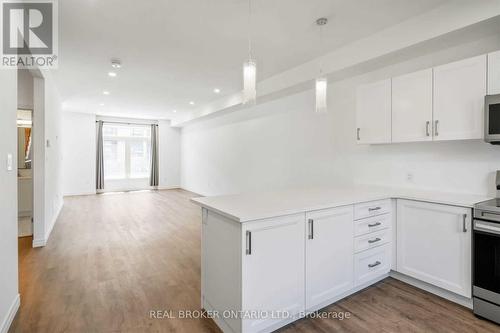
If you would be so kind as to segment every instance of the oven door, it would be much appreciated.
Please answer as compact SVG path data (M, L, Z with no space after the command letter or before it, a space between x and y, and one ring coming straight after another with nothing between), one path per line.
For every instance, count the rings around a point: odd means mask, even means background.
M485 98L485 127L484 131L485 135L485 141L487 142L496 143L500 142L500 94L496 95L487 95Z
M474 260L473 274L474 296L485 299L500 305L500 223L492 222L481 220L474 220L473 246L474 250L473 260Z

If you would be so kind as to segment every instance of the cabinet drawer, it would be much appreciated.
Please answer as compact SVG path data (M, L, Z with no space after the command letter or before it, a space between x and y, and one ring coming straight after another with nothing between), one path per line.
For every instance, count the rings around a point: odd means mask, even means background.
M378 216L372 217L360 220L354 222L355 226L354 228L355 232L355 236L365 235L366 234L382 230L390 227L391 223L391 214L386 214Z
M356 220L373 216L384 214L390 212L391 208L391 202L389 198L388 200L384 200L374 201L357 204L355 204L354 209L354 219Z
M354 248L356 253L364 251L381 245L386 244L391 241L391 229L386 229L381 231L372 233L362 236L355 238L354 243Z
M389 243L357 254L355 254L355 285L358 286L377 278L389 272L391 264L391 248Z

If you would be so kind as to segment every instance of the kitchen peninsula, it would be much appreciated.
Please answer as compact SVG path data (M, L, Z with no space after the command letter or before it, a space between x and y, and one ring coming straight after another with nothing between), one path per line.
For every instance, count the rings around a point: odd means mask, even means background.
M354 186L338 188L309 188L225 196L193 198L193 202L202 207L202 307L208 311L239 313L239 315L223 316L214 319L223 332L267 332L272 331L383 279L389 274L466 306L471 306L470 256L471 242L471 218L473 205L489 198L475 195L366 186ZM429 256L441 264L438 268L429 261Z

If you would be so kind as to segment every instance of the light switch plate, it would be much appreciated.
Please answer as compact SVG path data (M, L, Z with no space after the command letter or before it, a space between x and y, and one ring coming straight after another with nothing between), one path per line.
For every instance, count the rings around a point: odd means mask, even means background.
M13 169L13 158L12 154L8 153L10 154L7 154L7 171L12 171Z

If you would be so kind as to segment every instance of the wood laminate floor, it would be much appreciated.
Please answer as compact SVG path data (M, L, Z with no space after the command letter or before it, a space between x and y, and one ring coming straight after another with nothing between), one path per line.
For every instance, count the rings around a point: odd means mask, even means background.
M169 190L66 198L64 207L45 248L31 249L31 238L19 238L19 247L21 308L16 316L9 332L89 332L219 332L211 319L193 319L165 318L169 316L178 316L178 310L200 310L200 240L201 214L199 208L188 202L193 193L181 190ZM337 313L350 313L350 319L303 319L280 330L287 333L294 332L500 332L500 326L475 318L470 310L398 281L389 278L323 310L324 315L333 316ZM152 310L160 310L163 319L149 318Z

